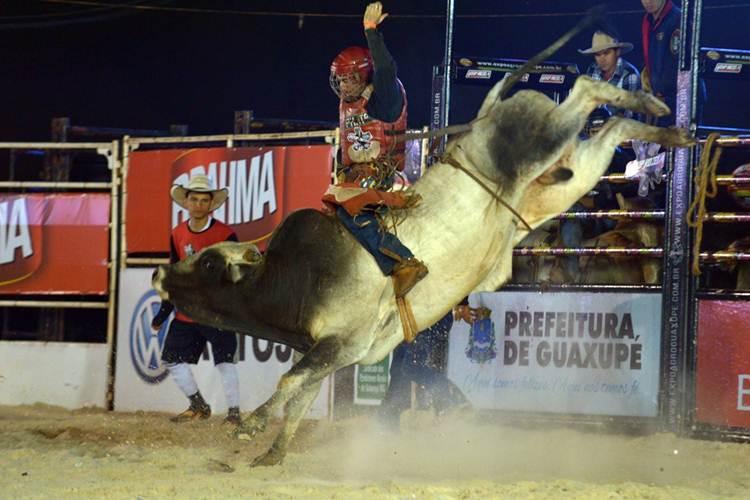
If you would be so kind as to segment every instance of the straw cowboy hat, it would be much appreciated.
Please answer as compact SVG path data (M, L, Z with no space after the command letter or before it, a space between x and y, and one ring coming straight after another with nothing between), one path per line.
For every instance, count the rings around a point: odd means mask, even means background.
M617 48L621 49L621 53L624 54L630 52L633 48L633 44L626 42L620 42L616 39L602 31L596 31L592 38L592 46L589 48L584 50L578 49L578 52L582 54L594 54L612 48Z
M210 179L205 175L200 174L192 176L186 187L175 183L170 190L170 196L177 204L183 208L187 208L186 204L187 198L189 192L204 193L208 193L212 195L212 202L210 206L210 211L217 209L225 202L228 196L228 191L226 188L220 189L214 189Z

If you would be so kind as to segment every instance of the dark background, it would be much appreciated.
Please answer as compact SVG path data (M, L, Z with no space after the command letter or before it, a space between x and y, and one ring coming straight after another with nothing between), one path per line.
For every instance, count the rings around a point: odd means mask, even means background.
M118 1L131 8L113 7L105 1L45 1L0 2L0 141L50 139L50 118L68 115L73 125L165 129L171 124L188 124L190 134L232 133L234 110L253 110L256 118L337 121L337 100L327 84L330 60L345 46L364 43L361 20L367 1L299 0L208 1ZM456 0L454 54L493 57L528 58L577 22L586 9L602 1L507 0L503 1ZM380 27L399 66L399 74L409 94L410 127L428 125L432 67L443 59L446 2L442 0L401 0L384 2L384 9L392 15ZM749 49L750 0L706 0L701 45ZM703 121L716 125L748 126L748 82L741 84L708 85L710 104ZM620 30L622 40L632 42L637 48L625 57L640 68L642 64L640 27L643 10L639 0L620 0L608 3L613 13L608 20ZM554 58L574 62L584 71L593 58L579 55L575 49L590 47L591 32L581 35Z

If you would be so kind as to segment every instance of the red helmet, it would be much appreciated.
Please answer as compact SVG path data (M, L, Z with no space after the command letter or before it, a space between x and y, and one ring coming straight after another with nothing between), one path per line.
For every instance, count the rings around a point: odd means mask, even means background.
M352 46L343 50L336 56L331 64L330 71L330 84L335 93L340 96L340 91L338 82L336 77L343 77L355 74L359 75L360 82L369 82L373 69L373 65L369 50L366 48L358 46Z

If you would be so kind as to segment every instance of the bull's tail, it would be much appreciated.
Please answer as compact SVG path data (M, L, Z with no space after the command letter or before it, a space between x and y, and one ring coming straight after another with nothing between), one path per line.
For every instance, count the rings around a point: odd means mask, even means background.
M531 58L523 65L506 78L497 99L502 99L505 95L523 76L538 64L546 60L550 57L579 33L592 25L600 19L606 10L605 5L599 5L589 10L585 18L581 20L578 24L559 38L549 46Z

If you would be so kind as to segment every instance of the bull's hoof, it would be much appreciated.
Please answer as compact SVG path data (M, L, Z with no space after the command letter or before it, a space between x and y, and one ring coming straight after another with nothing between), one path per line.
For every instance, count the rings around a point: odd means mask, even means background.
M695 145L697 142L694 136L686 129L672 126L667 129L669 135L667 141L663 142L662 144L669 147L670 146L679 147L677 146L687 147Z
M237 439L250 441L257 435L261 433L265 430L265 422L261 421L261 419L256 418L251 415L235 428L231 435Z
M250 467L265 466L271 466L278 465L282 464L285 454L284 452L277 449L272 446L267 452L253 460Z

